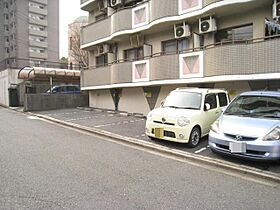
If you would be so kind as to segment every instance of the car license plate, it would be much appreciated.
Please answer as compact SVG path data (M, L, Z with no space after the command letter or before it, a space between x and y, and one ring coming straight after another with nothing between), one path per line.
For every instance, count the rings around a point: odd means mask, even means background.
M232 154L233 153L246 153L246 143L242 142L230 142L229 147L229 148Z
M164 134L164 129L162 128L155 128L155 137L158 138L163 138Z

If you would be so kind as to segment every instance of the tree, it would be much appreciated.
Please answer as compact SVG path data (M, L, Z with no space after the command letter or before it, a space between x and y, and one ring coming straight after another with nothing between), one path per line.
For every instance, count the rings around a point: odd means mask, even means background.
M89 59L88 52L81 49L80 46L80 33L81 23L73 23L69 28L70 32L69 43L69 62L70 66L72 65L74 69L77 65L79 66L86 67L89 65Z
M64 57L63 56L60 60L60 68L64 69L68 69L68 59Z

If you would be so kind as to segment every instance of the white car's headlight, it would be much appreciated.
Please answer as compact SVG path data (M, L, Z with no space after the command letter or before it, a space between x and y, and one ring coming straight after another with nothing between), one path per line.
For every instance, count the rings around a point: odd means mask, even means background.
M279 126L275 128L262 139L265 141L271 141L280 140L280 128Z
M152 115L153 117L152 112L149 112L147 116L147 121L152 121Z
M211 131L215 132L216 133L220 133L220 129L219 125L220 127L219 123L219 119L215 121L211 126Z
M190 124L190 120L188 118L184 117L181 117L177 119L177 124L182 127L186 126Z

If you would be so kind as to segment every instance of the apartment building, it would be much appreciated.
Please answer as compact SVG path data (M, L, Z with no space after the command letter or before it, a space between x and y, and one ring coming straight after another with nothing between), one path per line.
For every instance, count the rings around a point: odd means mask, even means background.
M59 1L53 0L0 0L0 14L1 18L0 27L0 61L6 63L7 65L16 66L34 65L46 61L58 62L59 60Z
M200 87L223 88L229 91L231 97L248 90L280 90L280 84L280 38L280 28L279 24L280 0L144 0L81 0L81 9L89 12L89 24L82 28L81 35L81 48L89 52L89 67L82 72L82 90L89 91L90 99L90 106L146 114L152 109L159 106L161 102L168 94L172 90L178 87Z

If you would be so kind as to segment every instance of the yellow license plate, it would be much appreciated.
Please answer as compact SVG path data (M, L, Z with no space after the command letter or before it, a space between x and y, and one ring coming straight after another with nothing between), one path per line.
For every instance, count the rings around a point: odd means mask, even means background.
M155 132L153 133L155 133L155 137L158 138L163 138L164 136L164 129L162 128L155 128Z

